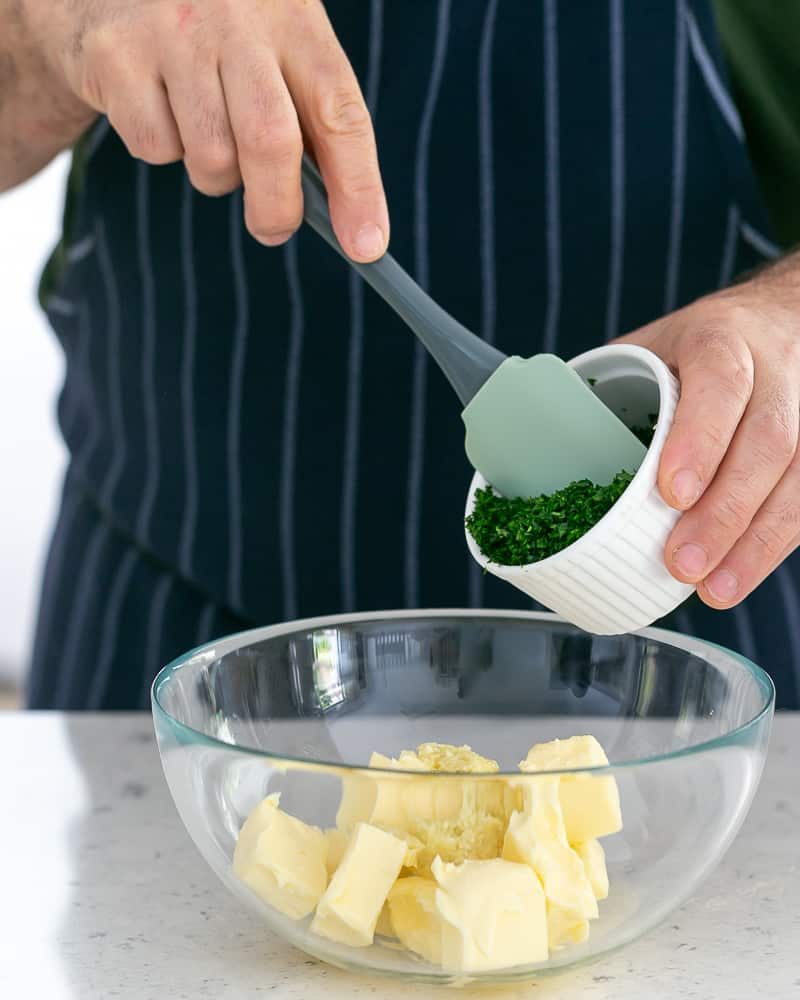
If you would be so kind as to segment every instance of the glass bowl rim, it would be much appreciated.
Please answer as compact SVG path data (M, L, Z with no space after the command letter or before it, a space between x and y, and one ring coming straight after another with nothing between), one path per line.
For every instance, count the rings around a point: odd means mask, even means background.
M177 672L204 654L214 653L220 643L233 643L222 656L249 643L305 630L388 620L467 617L472 618L500 618L519 621L538 621L575 627L558 615L548 612L495 609L437 608L429 609L377 611L319 616L257 627L213 639L182 654L161 668L151 685L151 704L153 714L159 713L175 730L188 736L195 743L279 762L285 762L320 771L359 772L399 777L405 775L420 777L420 771L371 767L366 765L305 758L232 743L204 733L175 718L162 704L159 697L161 691ZM756 684L763 698L763 704L754 716L722 735L671 751L593 767L563 768L535 773L554 775L577 773L610 773L686 757L735 744L752 728L756 727L774 710L775 690L772 679L763 669L741 654L715 643L664 629L651 627L628 634L668 644L703 657L693 646L699 644L705 650L717 650L746 672ZM496 772L469 773L469 781L524 777L524 772L500 770ZM426 772L425 777L440 779L452 778L465 779L464 772Z

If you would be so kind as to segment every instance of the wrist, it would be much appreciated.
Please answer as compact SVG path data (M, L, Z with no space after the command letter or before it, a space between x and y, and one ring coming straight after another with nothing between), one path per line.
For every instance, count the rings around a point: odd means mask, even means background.
M49 133L59 146L73 142L92 121L97 113L83 101L73 88L68 77L66 60L68 56L71 18L66 3L54 3L50 0L18 0L18 44L13 51L18 60L19 98L19 127L36 141L40 141Z
M64 79L60 78L46 55L46 46L39 40L48 37L48 33L39 29L47 11L51 10L51 27L57 30L57 21L63 16L57 6L42 0L24 0L13 5L0 0L0 68L3 78L0 93L0 190L6 190L33 175L62 150L72 145L92 121L95 113L73 93Z

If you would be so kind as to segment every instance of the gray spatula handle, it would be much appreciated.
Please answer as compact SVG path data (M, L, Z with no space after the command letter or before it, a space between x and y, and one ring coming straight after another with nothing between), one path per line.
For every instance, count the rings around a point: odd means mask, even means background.
M412 330L437 362L465 407L488 378L507 357L502 353L472 333L450 316L423 291L388 253L375 263L365 264L354 262L344 253L332 228L328 207L327 194L321 177L312 161L304 154L302 168L302 181L305 221L331 245L398 314Z

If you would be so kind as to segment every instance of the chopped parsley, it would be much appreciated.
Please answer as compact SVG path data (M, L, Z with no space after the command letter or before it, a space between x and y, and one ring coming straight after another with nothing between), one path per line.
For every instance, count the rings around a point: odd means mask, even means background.
M474 509L466 520L467 527L485 557L500 565L525 565L540 561L563 550L576 541L604 517L621 496L633 478L632 472L620 471L609 485L599 486L587 479L574 482L553 494L527 498L522 497L508 498L496 495L490 486L476 492ZM630 428L643 443L649 447L655 429L656 415L649 413L647 426Z

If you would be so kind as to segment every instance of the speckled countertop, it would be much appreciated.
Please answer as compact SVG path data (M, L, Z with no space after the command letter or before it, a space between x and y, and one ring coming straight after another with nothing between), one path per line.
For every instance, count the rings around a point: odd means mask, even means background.
M325 967L283 944L241 909L205 865L181 825L164 782L148 716L34 715L0 714L0 997L51 1000L117 997L166 1000L182 998L314 1000L375 996L388 1000L444 996L608 1000L656 998L711 1000L750 1000L757 995L777 1000L800 997L800 786L796 777L800 752L800 715L783 715L776 720L766 772L750 816L726 858L698 895L654 932L605 961L522 989L449 991L360 978Z

